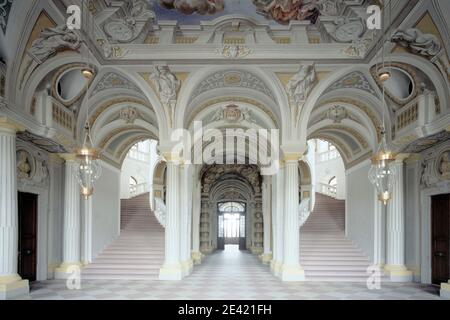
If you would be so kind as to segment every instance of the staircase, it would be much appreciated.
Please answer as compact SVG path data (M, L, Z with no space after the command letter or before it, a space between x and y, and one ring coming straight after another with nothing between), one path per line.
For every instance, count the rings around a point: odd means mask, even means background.
M304 269L306 281L330 281L365 282L369 276L366 271L371 263L368 257L349 239L345 235L345 201L333 199L331 197L316 193L316 201L314 210L310 215L308 219L300 229L300 262Z
M164 229L159 223L150 208L149 199L149 193L131 199L121 200L121 233L117 240L116 240L97 256L92 263L82 269L82 279L141 280L157 280L159 275L159 269L163 263L164 257Z

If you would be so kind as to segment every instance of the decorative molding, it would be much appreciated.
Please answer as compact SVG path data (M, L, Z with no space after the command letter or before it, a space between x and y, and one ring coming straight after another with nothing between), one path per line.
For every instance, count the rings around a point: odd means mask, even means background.
M264 81L254 74L250 72L246 71L229 70L227 71L223 71L217 72L211 75L202 81L194 90L191 99L193 99L201 94L210 90L227 87L234 87L238 88L240 87L255 90L262 93L270 98L274 101L276 101L271 91L265 83Z
M216 53L228 59L239 59L243 58L247 56L253 52L252 49L249 48L244 45L230 45L226 44L220 49L216 49Z
M256 122L252 119L251 112L248 108L242 107L242 108L234 104L230 104L217 110L211 120L214 121L219 121L223 120L233 123L245 121L254 123Z
M324 94L328 93L334 90L350 88L351 89L359 89L369 93L376 96L376 93L366 77L362 72L358 71L354 71L335 82L331 85L325 90Z
M133 83L125 77L113 72L110 72L104 75L97 83L95 87L91 93L91 97L102 91L110 89L118 89L116 88L132 90L141 93L141 90Z
M402 151L402 153L420 153L440 143L450 140L450 132L448 131L442 131L438 133L430 136L418 139L414 141L405 147Z
M133 124L136 119L139 118L139 114L136 108L132 107L125 107L119 111L119 118L122 120L124 120L126 124Z
M50 153L66 153L68 152L65 147L47 138L42 137L31 133L27 131L22 131L24 132L19 132L17 133L17 137L18 139L23 141L28 142Z
M2 30L3 34L6 34L6 30L8 22L9 14L12 7L12 4L13 0L0 0L0 29Z

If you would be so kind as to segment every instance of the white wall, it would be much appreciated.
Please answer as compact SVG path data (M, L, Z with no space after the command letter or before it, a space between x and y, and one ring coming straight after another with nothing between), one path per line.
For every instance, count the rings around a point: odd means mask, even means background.
M102 173L99 179L95 184L95 189L92 198L92 257L94 257L115 239L119 235L120 223L120 170L102 162Z
M346 209L346 232L348 237L356 243L371 260L373 260L374 250L374 225L375 203L375 190L368 178L368 172L370 168L370 161L368 160L346 171L347 190Z

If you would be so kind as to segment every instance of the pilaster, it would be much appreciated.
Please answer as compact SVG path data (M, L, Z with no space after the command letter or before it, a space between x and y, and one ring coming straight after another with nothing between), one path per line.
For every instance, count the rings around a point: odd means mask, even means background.
M181 280L184 274L181 262L180 261L180 217L179 204L180 196L179 192L180 188L179 183L179 167L180 159L170 153L165 153L164 156L167 162L167 189L166 204L167 208L166 215L165 238L165 260L163 265L160 269L159 280Z
M0 300L8 299L14 297L28 294L29 290L29 285L28 280L23 280L18 274L18 214L17 191L16 145L16 132L20 130L20 126L4 117L0 117L0 218Z
M284 257L283 264L281 268L281 277L282 281L305 281L305 276L304 271L299 262L299 221L298 217L299 195L299 181L298 164L301 154L299 153L290 153L285 155L285 183L284 238Z
M385 273L389 275L392 282L408 282L412 280L412 272L407 269L405 265L405 223L404 218L405 214L404 193L404 176L403 171L404 167L403 162L409 156L406 154L399 154L392 165L395 169L395 181L392 198L388 205L386 229L386 264L384 268Z
M81 258L81 232L80 195L80 188L77 180L75 176L75 172L78 168L78 164L75 159L75 155L71 154L62 154L61 157L65 160L64 207L63 232L63 261L61 265L55 269L55 279L66 279L82 267Z

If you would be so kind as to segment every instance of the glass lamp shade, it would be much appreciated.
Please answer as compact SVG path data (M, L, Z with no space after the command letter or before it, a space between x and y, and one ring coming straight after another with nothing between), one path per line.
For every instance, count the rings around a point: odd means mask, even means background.
M77 179L81 187L81 193L86 199L93 194L95 181L100 177L101 173L101 167L98 161L98 154L96 150L91 148L84 147L76 151L76 156L79 162L79 166L75 173Z
M377 151L372 158L372 164L368 177L370 181L374 186L377 190L378 198L385 206L391 198L393 188L395 181L395 168L390 164L395 161L395 155L392 151L388 150L385 138L383 135L382 141Z

